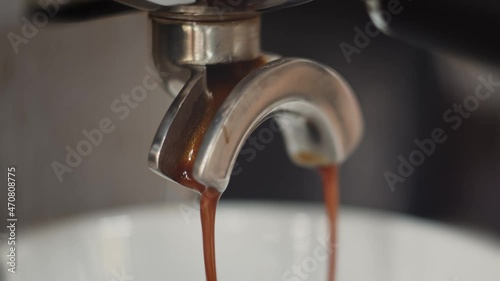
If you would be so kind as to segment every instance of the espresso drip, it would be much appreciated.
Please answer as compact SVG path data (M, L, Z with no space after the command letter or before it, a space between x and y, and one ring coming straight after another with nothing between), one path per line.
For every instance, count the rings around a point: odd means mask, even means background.
M217 205L221 195L218 191L212 188L208 188L201 194L200 207L200 212L202 229L203 241L204 261L206 277L206 281L217 281L216 266L215 241L215 221Z
M319 169L322 180L324 199L328 221L329 221L329 246L331 250L329 259L328 276L327 281L334 281L335 279L336 253L335 248L336 250L337 219L337 215L339 203L338 178L338 170L337 166L328 166Z
M200 206L205 270L207 281L217 281L215 245L215 220L217 207L221 194L217 189L203 185L195 180L192 173L197 154L205 133L215 114L237 83L255 69L263 65L265 61L260 58L255 60L235 63L207 66L207 87L211 94L207 98L207 105L191 116L192 122L188 122L183 128L183 136L189 136L189 141L182 144L177 155L170 155L177 163L172 178L183 185L196 191L201 194ZM336 222L338 202L337 179L337 166L330 166L319 169L323 183L325 202L330 228L330 245L334 245L336 241ZM335 273L335 253L332 251L329 262L328 281L333 281Z
M253 70L265 64L265 61L261 58L253 60L229 64L211 65L207 67L207 89L211 92L207 99L207 106L201 108L199 112L193 112L192 120L183 129L183 136L189 136L190 141L184 143L178 150L181 154L177 155L169 155L176 160L175 172L172 178L176 181L187 187L197 191L201 194L200 207L201 222L202 226L204 255L206 278L207 281L217 281L215 250L215 220L217 205L222 194L214 188L205 186L195 180L192 173L197 154L207 128L212 121L215 114L236 84Z

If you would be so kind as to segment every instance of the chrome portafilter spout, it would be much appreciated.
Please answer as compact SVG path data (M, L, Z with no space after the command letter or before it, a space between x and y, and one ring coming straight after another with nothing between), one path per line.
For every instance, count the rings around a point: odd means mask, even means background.
M193 171L194 178L204 185L214 187L223 192L227 186L236 158L246 139L256 127L268 118L275 118L282 130L288 154L292 161L298 165L308 167L318 167L341 163L357 146L361 138L363 128L361 115L358 105L350 88L337 73L317 63L302 59L278 59L253 72L236 86L217 113L205 135L197 156Z
M153 57L159 73L168 73L162 76L165 88L174 98L155 136L149 157L150 168L158 174L189 188L202 192L191 183L214 188L221 193L226 189L238 154L248 136L266 119L274 118L280 126L288 153L294 163L308 167L317 167L341 163L354 151L361 139L363 128L361 112L351 88L334 70L310 60L291 58L281 58L264 54L260 51L260 18L256 3L260 3L263 10L284 2L274 1L247 1L244 8L227 11L223 13L206 3L155 9L151 14L153 38ZM294 3L298 1L284 1Z
M340 76L330 69L315 62L302 59L278 59L267 64L263 67L254 71L246 77L235 87L219 109L206 131L196 157L192 171L194 179L203 185L213 187L222 193L227 186L237 156L245 141L252 131L268 118L275 118L282 130L288 153L293 162L301 166L316 167L341 163L357 146L362 136L363 126L361 114L356 100L350 88ZM191 96L203 94L203 75L198 75L192 79L170 107L155 138L150 155L150 165L153 170L170 179L169 171L171 166L168 160L170 154L175 154L175 140L179 138L174 129L182 124L186 114L195 110L196 104Z

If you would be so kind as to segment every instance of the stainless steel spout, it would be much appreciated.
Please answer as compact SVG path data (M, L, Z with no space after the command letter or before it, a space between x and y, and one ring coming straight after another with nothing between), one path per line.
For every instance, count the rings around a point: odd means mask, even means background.
M342 163L354 150L360 141L363 130L363 123L360 109L352 91L346 82L334 71L313 61L301 59L278 59L252 72L235 87L219 109L203 136L203 140L195 158L192 174L195 180L203 185L215 188L222 192L226 189L237 156L245 141L252 131L268 118L276 118L282 130L289 157L298 165L310 167ZM204 74L201 72L189 81L186 86L174 101L161 125L152 147L149 160L151 169L163 176L172 179L168 171L176 164L168 161L169 156L178 153L175 149L179 138L179 130L196 108L201 97L207 93L204 87Z
M318 63L302 59L280 59L262 54L260 47L260 17L256 11L240 10L224 14L224 19L215 9L197 5L174 7L168 10L157 11L151 14L153 25L153 56L159 72L169 74L163 78L165 89L175 97L162 122L154 139L149 156L149 167L157 173L184 186L202 192L203 186L215 188L221 193L226 189L238 154L248 136L266 119L275 118L281 128L289 156L298 166L315 167L341 163L357 146L362 136L363 126L361 111L350 87L335 71ZM234 65L238 72L244 71L233 78L231 70L215 80L209 70L221 66L226 67Z
M217 188L221 193L227 187L236 158L246 139L262 122L269 118L276 118L282 130L289 157L298 165L309 167L315 167L341 163L354 151L361 139L363 128L362 116L357 102L348 84L334 71L313 61L301 59L279 59L253 72L236 86L217 113L212 123L205 134L195 162L193 173L195 180L207 186Z

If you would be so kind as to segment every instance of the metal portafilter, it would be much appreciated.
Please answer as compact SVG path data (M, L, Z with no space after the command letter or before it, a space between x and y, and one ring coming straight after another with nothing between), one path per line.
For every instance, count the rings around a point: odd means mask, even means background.
M281 128L288 153L293 162L301 166L318 167L341 163L357 146L362 136L363 126L361 112L350 86L333 70L314 61L294 58L281 58L263 53L260 48L260 11L296 4L303 1L200 1L190 5L169 5L159 0L153 1L125 1L149 12L152 24L152 44L154 61L159 73L167 73L162 76L164 89L175 98L168 110L155 136L149 157L149 163L152 170L161 175L184 186L195 189L188 181L211 187L223 192L227 186L236 158L246 139L267 118L275 118Z

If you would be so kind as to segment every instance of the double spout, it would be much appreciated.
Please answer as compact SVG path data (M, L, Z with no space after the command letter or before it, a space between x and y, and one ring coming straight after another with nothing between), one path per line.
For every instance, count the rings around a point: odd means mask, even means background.
M354 151L361 139L363 128L361 111L352 90L339 74L327 67L307 59L279 58L262 54L260 50L259 17L254 14L248 14L240 18L233 18L226 22L205 20L198 22L177 17L170 19L153 17L153 45L155 61L159 69L170 74L164 78L165 89L175 97L164 118L153 141L149 157L150 168L159 174L184 186L202 192L205 185L223 192L228 185L235 161L245 141L260 124L270 118L274 118L282 131L288 154L292 161L298 165L308 167L317 167L341 163Z

